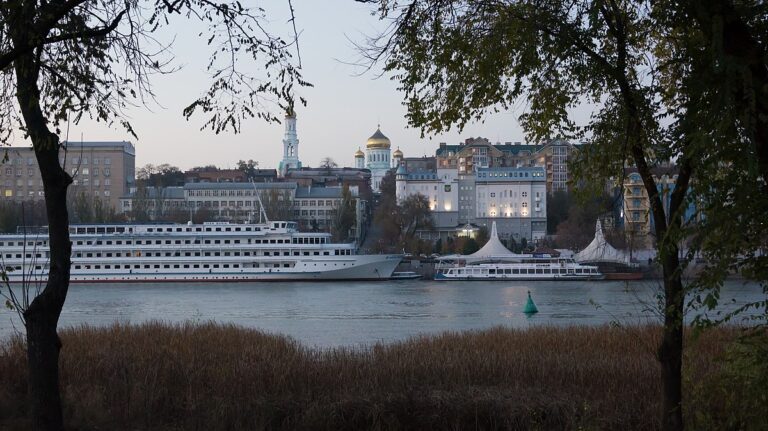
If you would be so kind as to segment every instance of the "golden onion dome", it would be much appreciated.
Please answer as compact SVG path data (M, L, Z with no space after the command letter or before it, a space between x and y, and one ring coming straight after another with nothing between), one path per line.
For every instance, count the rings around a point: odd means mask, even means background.
M358 150L354 153L354 157L357 158L364 158L365 156L365 155L361 150L359 147Z
M393 157L398 157L402 158L403 157L403 153L398 147L393 153Z
M390 149L391 143L389 139L377 128L376 132L368 139L366 145L367 149Z

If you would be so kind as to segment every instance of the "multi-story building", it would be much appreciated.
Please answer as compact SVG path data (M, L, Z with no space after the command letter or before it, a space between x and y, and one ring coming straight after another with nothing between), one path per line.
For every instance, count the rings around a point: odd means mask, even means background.
M412 163L409 171L407 159L403 160L396 173L396 194L399 201L417 193L426 197L432 211L434 232L420 232L422 237L442 237L459 235L469 226L489 228L495 220L500 237L535 241L544 237L546 233L546 178L544 167L524 167L483 166L491 163L473 156L473 162L467 163L466 156L461 163L442 163L432 170L428 158L422 160L423 164ZM494 157L494 153L485 152L484 157ZM460 157L451 159L458 162Z
M624 170L622 202L623 225L628 244L635 249L649 248L653 246L655 239L655 228L647 193L641 177L636 168L632 167ZM678 168L670 163L652 168L652 175L656 184L657 190L661 198L662 207L668 220L670 213L671 196L675 189L678 176ZM695 217L695 206L692 202L686 206L683 216L687 221Z
M288 171L284 179L285 181L294 182L300 186L309 187L341 187L346 185L352 189L358 189L360 197L366 200L371 200L372 196L371 179L371 173L368 169L362 168L317 168L302 167L302 168Z
M132 143L124 141L108 142L64 142L67 151L60 151L60 163L73 178L73 183L70 187L71 193L83 193L98 198L118 211L121 207L120 198L128 193L135 183L135 149ZM2 189L2 199L19 201L26 200L42 200L44 196L42 181L33 149L29 147L11 147L6 149L9 160L0 166L0 182Z
M258 199L266 200L268 195L274 196L274 202L267 203L273 211L284 212L283 216L293 209L289 207L294 200L297 184L290 182L268 183L188 183L184 185L184 192L188 207L195 211L200 208L204 208L212 213L216 219L240 222L259 219L259 212Z
M120 209L129 217L139 210L145 210L150 219L154 219L183 212L191 219L196 212L203 209L209 213L212 219L223 221L240 222L262 220L260 200L269 218L297 221L302 229L311 230L330 231L336 212L343 199L343 186L323 187L301 186L294 182L256 183L187 183L183 187L147 188L144 192L135 190L123 197ZM360 198L358 186L351 186L349 189L355 204L357 220L352 230L355 238L363 232L368 212L365 200Z
M530 167L539 166L544 168L546 173L546 186L548 194L560 190L567 191L569 180L568 160L572 157L574 146L564 140L554 139L549 141L543 145L524 145L519 142L492 143L487 139L478 137L468 139L457 145L449 145L441 142L436 154L438 169L454 169L460 173L472 172L475 167L485 168L494 167Z
M125 215L127 219L145 221L151 220L174 219L179 222L191 220L193 214L190 213L185 196L184 187L176 186L169 186L167 187L142 187L133 189L130 193L120 198L120 205L117 210Z

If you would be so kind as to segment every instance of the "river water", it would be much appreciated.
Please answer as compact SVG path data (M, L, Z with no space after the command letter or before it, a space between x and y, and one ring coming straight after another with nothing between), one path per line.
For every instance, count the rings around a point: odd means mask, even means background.
M308 345L323 347L368 345L379 341L388 342L423 334L486 328L498 325L521 328L537 325L596 325L610 323L634 323L659 322L655 298L661 283L655 280L635 282L582 281L570 282L441 282L416 280L390 282L200 283L72 284L60 321L60 326L87 324L106 325L117 321L136 323L151 320L161 320L170 322L207 321L227 322L290 336ZM745 303L765 299L759 285L733 280L727 282L722 291L723 312ZM3 308L0 312L0 340L22 327L14 312ZM522 313L529 290L540 312L529 317Z

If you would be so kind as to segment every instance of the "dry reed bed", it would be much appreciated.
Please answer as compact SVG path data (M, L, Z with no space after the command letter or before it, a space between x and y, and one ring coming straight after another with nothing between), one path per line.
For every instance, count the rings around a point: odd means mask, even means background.
M327 350L309 349L290 339L234 326L210 323L175 325L155 322L138 325L115 325L105 328L81 327L62 330L61 378L67 421L75 429L179 429L202 430L262 429L657 429L661 373L653 352L660 334L657 327L610 328L606 327L542 327L524 330L496 328L477 332L449 333L363 349L342 348ZM23 344L16 339L0 347L0 416L6 424L23 423L25 389ZM710 332L691 346L686 365L694 381L712 370L712 360L732 334L719 330Z

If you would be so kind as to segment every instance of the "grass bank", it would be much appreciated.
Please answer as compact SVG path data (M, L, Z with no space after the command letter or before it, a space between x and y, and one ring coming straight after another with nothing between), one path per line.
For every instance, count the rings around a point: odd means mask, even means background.
M104 328L82 327L62 330L61 378L66 420L71 429L153 430L324 429L658 429L660 370L654 355L660 331L657 327L610 328L604 327L539 328L520 330L496 328L477 332L449 333L363 349L313 350L290 339L230 325L149 323L138 325L116 325ZM13 339L0 348L0 429L22 429L25 424L25 354L22 342ZM685 356L690 385L717 371L716 360L734 331L715 330L693 343Z

